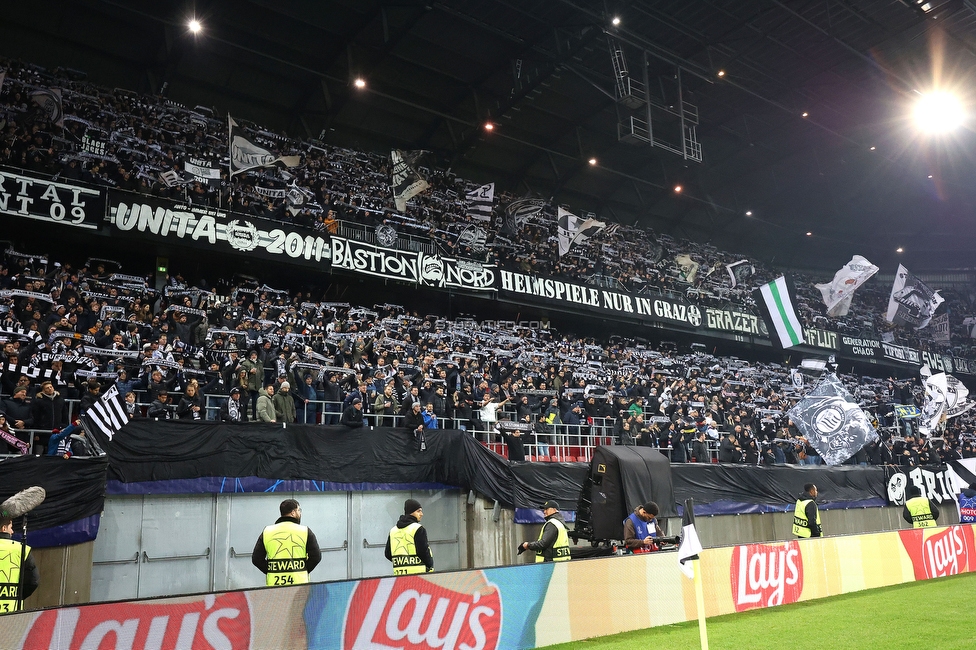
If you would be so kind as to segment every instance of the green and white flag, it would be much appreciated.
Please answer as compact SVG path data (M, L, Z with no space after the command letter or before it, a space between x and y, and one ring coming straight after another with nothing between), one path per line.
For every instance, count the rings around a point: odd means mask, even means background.
M775 280L754 290L753 297L763 314L771 339L785 349L804 343L804 336L798 315L795 307L797 303L795 290L792 285L785 277L781 276Z

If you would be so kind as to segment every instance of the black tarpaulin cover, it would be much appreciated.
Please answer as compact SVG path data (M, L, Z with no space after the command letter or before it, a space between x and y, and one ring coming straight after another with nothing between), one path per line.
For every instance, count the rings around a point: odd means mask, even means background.
M511 468L513 482L514 502L517 507L537 509L547 500L555 500L564 511L573 509L579 499L581 487L590 468L584 463L512 463Z
M47 494L43 503L28 514L28 529L42 529L61 525L101 513L103 506L107 477L108 461L104 458L73 458L24 456L3 460L0 464L0 502L27 488L35 485L44 488ZM15 524L15 529L19 529L19 519Z
M135 420L127 424L111 441L100 440L111 462L110 478L125 482L185 479L215 476L318 480L340 483L437 483L474 490L507 506L514 506L512 473L508 461L482 446L469 434L459 431L434 430L427 432L427 451L421 452L412 434L391 428L364 429L312 425L228 424Z
M886 498L884 467L844 466L781 466L763 467L723 464L677 464L671 467L675 498L679 503L688 498L694 498L697 512L698 506L719 502L734 504L753 504L765 506L785 506L793 504L807 482L816 484L819 492L818 502L827 505L833 502L866 502ZM749 511L735 505L734 510L738 512Z
M595 539L621 539L623 532L623 520L639 505L652 500L659 504L661 517L672 517L677 515L671 477L671 467L668 458L656 450L642 447L611 446L595 448L589 474L593 482L590 492L590 523Z

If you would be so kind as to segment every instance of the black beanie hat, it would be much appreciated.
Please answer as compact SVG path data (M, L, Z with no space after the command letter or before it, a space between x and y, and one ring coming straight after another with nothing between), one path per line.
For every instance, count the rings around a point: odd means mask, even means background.
M404 514L409 515L418 510L422 508L420 502L412 498L408 499L404 502Z

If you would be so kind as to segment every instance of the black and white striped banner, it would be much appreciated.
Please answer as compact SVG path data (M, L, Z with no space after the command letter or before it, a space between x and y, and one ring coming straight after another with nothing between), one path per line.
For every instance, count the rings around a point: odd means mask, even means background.
M111 443L114 437L128 421L123 398L119 393L117 387L113 384L81 417L81 422L86 431L97 440L100 445L104 442Z

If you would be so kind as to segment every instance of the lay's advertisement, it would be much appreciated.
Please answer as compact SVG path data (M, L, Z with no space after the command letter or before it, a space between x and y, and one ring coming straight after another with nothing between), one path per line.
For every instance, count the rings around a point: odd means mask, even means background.
M504 650L530 648L695 619L694 584L679 572L674 552L641 555L328 583L68 607L0 616L0 647L27 650L400 650ZM976 571L974 524L708 549L701 556L707 617L775 606L871 588Z

